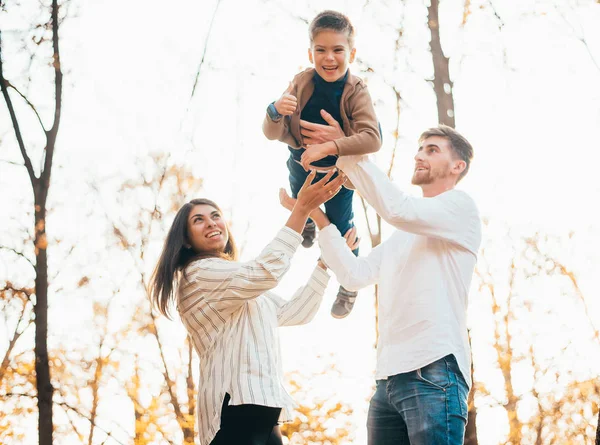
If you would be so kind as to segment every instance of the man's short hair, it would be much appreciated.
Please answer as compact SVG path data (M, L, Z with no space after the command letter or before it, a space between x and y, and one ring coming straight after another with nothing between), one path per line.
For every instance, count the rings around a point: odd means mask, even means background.
M309 36L311 44L318 33L325 30L330 30L345 34L347 37L350 49L354 47L354 40L355 30L347 16L336 11L330 10L325 10L318 14L309 25Z
M463 136L453 128L442 124L437 127L431 128L423 132L419 138L419 144L421 145L424 140L430 137L435 136L443 137L449 140L450 144L455 155L466 163L466 167L457 179L457 183L466 175L469 169L471 161L473 158L473 147L464 136Z

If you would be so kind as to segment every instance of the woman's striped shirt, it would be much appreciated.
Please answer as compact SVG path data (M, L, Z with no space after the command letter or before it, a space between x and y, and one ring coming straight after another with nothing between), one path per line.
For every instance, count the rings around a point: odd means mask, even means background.
M319 308L329 277L326 271L316 266L307 284L299 289L288 302L271 292L289 269L291 259L302 240L300 234L285 226L255 260L244 262L235 262L212 258L195 261L186 268L178 289L177 308L200 359L200 377L197 409L200 445L209 445L219 429L222 403L226 392L231 396L230 405L251 404L282 408L281 421L291 420L291 413L294 403L282 384L282 368L277 327L304 324L311 320Z

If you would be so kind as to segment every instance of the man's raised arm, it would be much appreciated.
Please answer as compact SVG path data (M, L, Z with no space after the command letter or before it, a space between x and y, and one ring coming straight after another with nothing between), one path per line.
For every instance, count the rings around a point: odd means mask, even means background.
M445 240L455 243L476 254L480 243L481 234L479 214L475 204L471 197L462 191L452 190L430 198L423 198L413 197L400 190L367 156L346 156L338 158L337 167L345 173L361 195L386 222L403 231Z

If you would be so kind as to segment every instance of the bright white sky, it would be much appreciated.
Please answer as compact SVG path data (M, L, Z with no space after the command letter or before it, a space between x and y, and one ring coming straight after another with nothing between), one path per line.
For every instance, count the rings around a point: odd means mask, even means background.
M423 78L432 74L422 0L408 0L406 10L377 1L220 1L195 97L189 98L216 1L175 0L168 2L81 0L71 10L77 14L63 23L61 38L66 90L51 200L61 205L50 227L58 237L72 237L97 246L105 245L103 221L89 218L96 210L87 185L91 181L100 185L103 202L109 209L118 183L137 174L134 157L150 152L169 152L205 180L204 194L227 209L237 241L244 246L244 258L253 257L274 235L287 216L276 200L278 187L287 185L286 146L265 140L260 127L266 105L277 98L297 71L308 66L306 25L294 15L309 19L322 9L337 9L349 15L357 29L357 56L375 69L369 76L369 85L384 132L384 145L375 160L387 170L392 149L395 114L394 95L381 79L395 83L403 93L400 139L393 176L399 186L417 195L419 190L409 185L417 137L423 129L436 124L435 96ZM599 188L594 179L600 158L595 132L600 124L600 71L577 37L585 36L592 54L600 58L600 5L576 7L576 1L558 2L569 24L542 1L497 0L493 3L506 25L502 34L485 1L473 1L468 25L461 29L462 1L447 0L442 3L442 36L454 79L457 127L475 145L475 162L461 187L475 197L483 216L494 222L486 235L497 240L507 224L517 233L532 233L535 229L560 234L576 230L584 257L575 259L587 273L598 263L597 252L588 252L584 247L597 240L596 205ZM285 370L318 371L326 365L313 357L334 354L341 378L324 383L356 408L356 444L366 443L366 401L370 395L375 358L372 288L363 290L352 314L345 320L333 320L328 313L338 285L333 278L324 304L312 325L282 331ZM0 220L7 233L18 225L20 205L30 194L24 170L0 162L1 203L15 211ZM85 326L83 294L75 292L62 303L54 302L51 325L59 338ZM278 290L286 297L307 277L319 253L316 248L298 251L292 271ZM498 444L506 430L503 421L493 421L495 412L482 406L479 415L488 432L479 440L482 445ZM1 159L20 161L11 133L5 133L8 116L3 105L0 109ZM489 302L472 303L472 324L487 336ZM393 68L394 29L405 15L405 36L398 71ZM365 254L369 251L367 229L358 200L355 211ZM474 341L482 357L489 357L488 339ZM72 262L75 269L93 268L93 258L86 258L84 263ZM581 279L590 296L594 279ZM482 376L494 372L481 360ZM118 265L105 265L115 273L111 280L117 281ZM600 313L598 302L589 302L595 314ZM4 192L10 179L11 193ZM588 367L581 362L583 377Z

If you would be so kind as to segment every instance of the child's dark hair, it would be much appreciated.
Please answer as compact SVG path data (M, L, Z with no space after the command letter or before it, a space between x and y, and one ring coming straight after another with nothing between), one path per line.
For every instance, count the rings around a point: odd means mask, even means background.
M330 30L345 34L347 37L350 48L354 48L354 42L355 30L347 16L336 11L330 10L325 10L318 14L309 25L309 34L310 42L312 43L316 35L320 32L326 30Z

